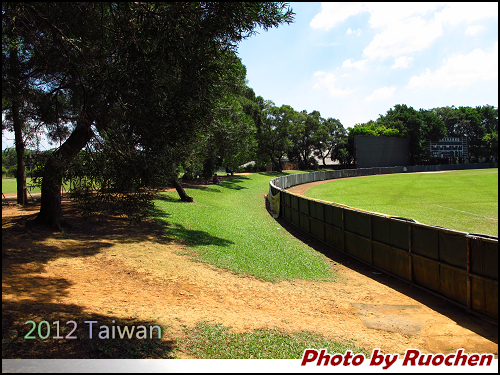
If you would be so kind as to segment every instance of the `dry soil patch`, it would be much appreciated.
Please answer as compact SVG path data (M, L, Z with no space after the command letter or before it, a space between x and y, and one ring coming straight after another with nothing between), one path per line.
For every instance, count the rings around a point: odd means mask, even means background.
M279 327L288 331L314 331L336 340L349 340L366 349L380 348L383 352L404 354L407 348L417 348L424 352L450 352L462 347L468 352L487 352L497 354L498 340L497 327L467 314L460 309L340 254L332 259L331 264L339 278L334 282L318 282L295 280L272 283L218 269L210 265L196 262L184 247L161 236L161 229L152 221L135 226L115 217L100 225L93 221L82 221L75 206L70 201L64 201L65 216L79 228L56 233L41 229L25 230L24 222L35 215L40 207L35 205L22 208L16 206L2 207L2 324L4 333L14 326L22 326L27 319L82 320L91 315L124 321L132 319L168 326L164 340L174 343L185 336L183 327L190 327L201 321L220 323L240 332L266 327L271 328ZM365 325L371 309L365 309L360 316L360 305L372 307L372 321L392 319L394 329L386 329L384 325ZM39 358L71 358L76 354L60 349L53 349ZM417 330L403 330L409 319L418 326ZM320 251L322 245L294 233ZM383 310L386 305L411 307ZM189 358L189 354L181 351L179 357ZM409 309L419 313L408 315Z

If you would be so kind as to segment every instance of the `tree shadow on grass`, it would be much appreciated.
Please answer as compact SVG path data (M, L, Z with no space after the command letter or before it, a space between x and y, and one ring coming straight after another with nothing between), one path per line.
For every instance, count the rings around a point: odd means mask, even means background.
M168 225L166 229L166 234L170 237L172 237L181 242L189 246L206 246L210 245L221 246L225 247L235 243L229 240L212 235L204 231L196 230L189 229L182 225L177 223L173 223Z
M224 246L228 246L235 243L234 242L220 237L214 236L207 232L188 228L181 224L167 221L170 215L161 209L155 208L151 210L151 216L157 219L157 223L162 232L163 236L177 241L189 246L205 246L209 245Z
M239 190L248 189L248 187L242 186L241 183L245 180L249 180L249 178L247 177L235 177L228 179L224 179L221 186L224 188L235 190Z

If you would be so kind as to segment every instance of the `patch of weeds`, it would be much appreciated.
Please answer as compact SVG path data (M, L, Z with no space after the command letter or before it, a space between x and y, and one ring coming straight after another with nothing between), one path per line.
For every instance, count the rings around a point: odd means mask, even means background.
M271 329L265 328L257 329L252 332L236 333L230 331L230 327L226 327L221 324L210 324L206 322L200 322L193 328L186 328L185 331L188 336L183 343L183 349L200 358L207 359L301 359L306 348L327 348L328 353L343 353L347 350L351 350L354 354L363 353L367 359L371 355L367 350L360 348L349 342L340 343L329 339L320 334L306 331L292 333L279 329Z

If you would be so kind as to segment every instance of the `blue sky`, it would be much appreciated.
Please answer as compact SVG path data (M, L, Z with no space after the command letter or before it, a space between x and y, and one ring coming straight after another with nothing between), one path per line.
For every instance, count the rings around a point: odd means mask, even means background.
M313 3L289 3L296 14L294 23L259 33L240 43L238 53L247 69L248 86L252 87L256 94L273 101L277 106L288 104L296 110L319 111L324 118L335 117L346 127L376 119L397 104L405 104L416 109L446 106L473 106L490 104L498 108L498 3Z
M340 120L345 127L376 119L397 104L405 104L416 109L446 106L474 106L490 104L498 108L498 4L494 2L486 3L392 3L307 3L290 3L296 15L294 23L263 31L239 43L238 53L247 69L248 84L257 94L279 106L286 104L297 110L319 111L324 118L332 117ZM2 149L13 144L13 134L2 132Z

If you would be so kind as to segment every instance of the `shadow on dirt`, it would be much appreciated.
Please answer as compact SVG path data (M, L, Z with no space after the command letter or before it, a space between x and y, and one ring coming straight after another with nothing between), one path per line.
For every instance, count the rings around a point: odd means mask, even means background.
M150 328L155 326L155 322L130 319L122 319L100 314L88 314L79 306L39 300L35 298L16 302L2 301L2 359L9 359L21 358L26 359L36 358L43 359L92 359L173 358L173 353L176 348L176 343L166 339L169 327ZM129 331L134 327L134 333L121 339L118 335L117 327L123 328L128 327ZM96 321L92 325L92 338L90 338L90 324L84 321ZM60 326L59 339L53 337L58 335L56 320ZM109 332L106 337L106 329L100 326L108 326ZM115 339L112 338L113 325L115 328ZM34 286L32 290L36 291L39 287ZM145 326L146 332L139 326ZM157 338L160 330L160 335L163 339ZM35 323L25 323L30 320ZM70 320L76 322L67 324ZM40 324L43 320L47 322Z
M472 314L468 314L464 309L408 283L369 266L331 247L316 240L300 230L280 217L275 220L293 236L311 247L333 261L342 265L354 271L389 287L416 300L426 306L453 320L459 325L469 330L498 344L498 325Z
M233 242L199 231L191 230L180 225L170 224L165 221L170 215L160 211L156 214L163 216L158 219L149 219L139 224L131 224L129 220L120 217L93 218L84 221L79 214L77 207L73 202L65 200L63 204L64 216L75 227L56 232L41 226L26 228L24 223L38 214L39 206L31 205L15 211L11 214L6 211L15 208L4 208L2 218L2 358L170 358L175 347L175 343L165 339L100 339L95 337L90 340L88 325L84 324L84 320L96 320L100 325L113 326L154 326L154 322L140 321L129 319L119 319L111 315L89 313L77 304L69 305L58 301L69 295L69 290L73 285L64 277L47 277L47 263L61 258L90 257L105 252L118 243L135 243L146 241L169 244L174 237L194 245L205 245L216 244L220 246L226 246ZM65 339L52 339L56 334L53 322L60 321L61 329L69 319L78 323L77 340ZM39 339L38 328L34 331L36 339L24 338L33 325L24 323L29 320L36 322L47 321L48 325L43 325L40 332L45 335L45 329L51 328L50 336L46 340ZM60 333L64 336L69 330Z

